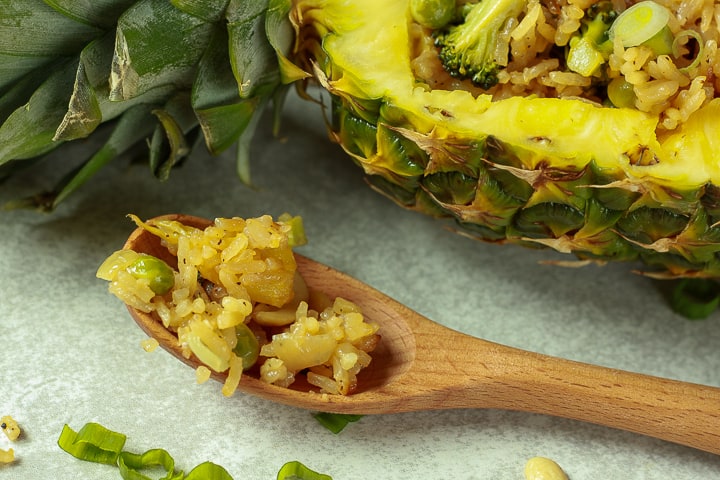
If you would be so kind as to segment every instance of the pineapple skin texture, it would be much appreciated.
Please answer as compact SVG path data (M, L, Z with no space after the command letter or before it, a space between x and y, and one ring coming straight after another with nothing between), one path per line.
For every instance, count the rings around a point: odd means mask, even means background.
M322 2L322 14L313 13L311 22L301 20L320 2L297 0L293 20L307 49L294 58L314 58L314 77L332 95L331 135L366 173L372 186L406 208L434 216L454 218L465 233L486 241L552 249L573 255L583 262L631 261L645 264L644 274L657 278L694 277L710 278L720 276L720 227L720 171L714 161L720 151L720 99L713 100L677 131L658 139L656 132L657 118L634 110L599 107L582 101L516 97L491 103L483 94L474 99L468 92L431 90L415 83L411 71L408 2L377 0L329 0Z

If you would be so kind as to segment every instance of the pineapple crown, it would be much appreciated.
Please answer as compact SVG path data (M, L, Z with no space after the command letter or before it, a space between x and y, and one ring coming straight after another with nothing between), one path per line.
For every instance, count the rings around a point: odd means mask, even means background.
M243 182L249 182L249 142L260 117L271 102L279 106L291 82L308 76L286 58L296 36L290 21L290 0L264 0L249 2L238 0L109 0L90 2L59 0L30 0L16 3L0 12L0 141L0 180L7 178L31 159L36 159L70 141L88 137L104 123L110 126L102 146L67 174L53 190L13 204L51 210L104 165L149 138L149 164L154 175L164 181L173 167L181 163L202 139L212 154L218 154L237 144L237 172Z

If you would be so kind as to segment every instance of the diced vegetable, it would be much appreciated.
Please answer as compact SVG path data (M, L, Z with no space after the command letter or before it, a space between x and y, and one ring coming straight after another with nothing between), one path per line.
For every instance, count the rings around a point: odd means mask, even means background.
M238 357L242 359L243 369L247 369L254 365L259 355L260 348L258 340L255 335L246 324L241 324L236 327L236 333L237 343L233 351Z

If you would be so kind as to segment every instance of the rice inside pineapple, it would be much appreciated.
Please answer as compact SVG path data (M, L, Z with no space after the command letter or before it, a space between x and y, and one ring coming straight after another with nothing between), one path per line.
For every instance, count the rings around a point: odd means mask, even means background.
M322 19L303 22L303 6L311 9L312 2L299 2L300 11L295 19L312 55L319 57L313 73L331 94L334 105L333 136L363 168L374 187L406 207L434 215L454 217L467 232L485 240L553 248L589 261L640 260L648 265L646 274L662 277L715 277L720 273L717 253L720 239L718 201L719 166L715 159L720 148L720 99L716 98L714 70L720 60L717 54L718 24L710 14L716 3L708 1L689 15L686 1L666 2L677 15L670 25L677 32L701 25L702 60L684 73L686 78L672 99L644 102L639 109L608 107L598 95L597 78L591 78L589 88L558 84L559 79L578 77L555 60L548 70L549 57L579 33L580 20L594 2L526 2L516 22L507 24L507 65L498 74L498 84L487 91L443 73L430 31L414 23L406 2L369 1L327 2ZM658 76L664 57L648 57L640 63L634 60L642 48L617 48L608 57L606 75L619 75L634 62ZM527 49L527 37L546 39ZM580 11L573 22L565 13L579 7ZM341 9L352 14L338 16ZM387 14L376 16L381 7Z

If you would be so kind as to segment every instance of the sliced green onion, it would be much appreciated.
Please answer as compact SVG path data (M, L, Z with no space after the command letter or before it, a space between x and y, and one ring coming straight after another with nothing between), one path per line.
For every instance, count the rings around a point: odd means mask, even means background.
M164 469L165 475L157 480L233 480L232 476L221 466L210 462L200 463L185 476L182 471L175 471L175 460L165 449L152 449L141 454L137 454L122 450L127 436L110 430L96 423L88 423L78 432L73 431L69 426L65 424L57 443L60 448L78 459L117 466L123 480L151 480L151 478L143 473L159 468ZM330 476L313 471L298 461L292 461L283 465L277 475L277 480L333 480Z
M319 473L310 469L298 461L291 461L282 466L277 476L277 480L333 480L329 475Z
M106 464L115 464L120 453L126 441L126 435L111 431L96 423L88 423L77 432L73 431L67 424L64 426L57 443L59 447L76 458L87 461Z
M166 475L158 480L182 480L184 477L183 471L175 472L173 457L165 450L160 449L151 449L142 454L137 454L125 451L120 453L117 462L121 477L125 480L151 480L151 477L143 474L142 471L152 469L156 467L161 467L165 470Z
M667 8L651 0L645 0L632 6L620 14L610 27L609 34L610 39L619 38L625 48L646 44L658 55L671 53L672 44L672 35L667 27L671 14Z
M695 278L680 280L669 298L673 310L691 320L698 320L705 319L717 309L720 304L720 286L715 280Z
M694 60L688 65L680 69L682 71L686 71L696 67L702 58L705 46L701 34L693 30L688 29L681 32L676 36L672 44L672 50L673 56L677 58L681 56L680 49L681 43L685 38L690 37L696 40L699 46L698 52Z
M655 35L641 44L650 48L656 56L670 54L672 51L672 47L674 40L673 35L669 27L666 26Z
M184 480L233 480L232 476L221 466L210 462L205 462L198 465L188 473Z
M357 422L364 415L342 414L321 412L313 415L316 420L327 429L336 434L341 432L349 423Z

